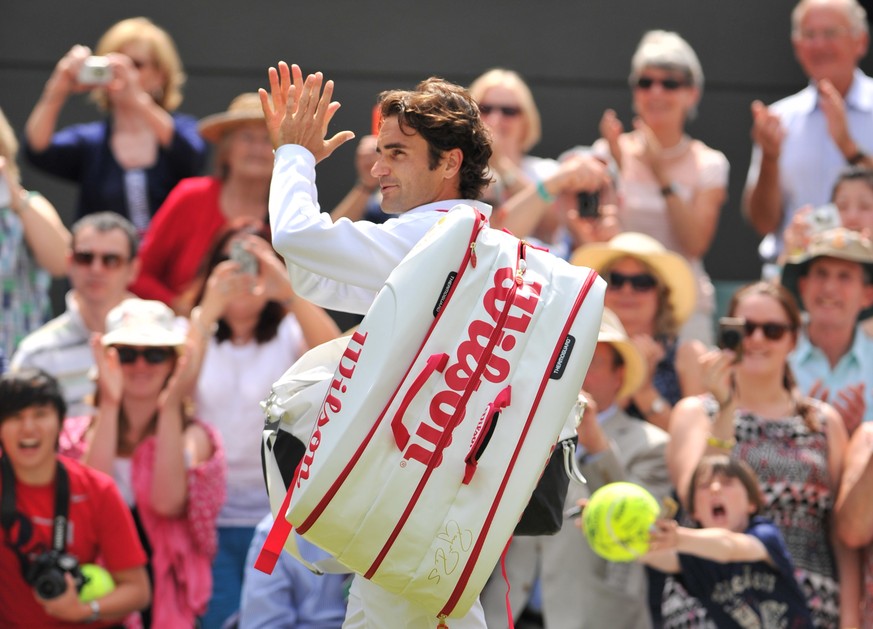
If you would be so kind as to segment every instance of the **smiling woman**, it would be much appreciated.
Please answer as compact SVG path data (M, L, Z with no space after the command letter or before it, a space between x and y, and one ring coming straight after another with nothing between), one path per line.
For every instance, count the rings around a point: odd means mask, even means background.
M225 495L225 460L220 438L214 430L191 415L186 397L197 377L199 364L184 353L186 333L166 304L130 298L111 310L106 319L106 333L91 340L98 374L97 411L94 417L68 419L63 442L70 453L79 453L86 464L112 476L140 526L144 546L148 549L154 592L153 608L144 613L145 626L194 626L195 618L205 611L211 589L211 563L216 547L215 519Z
M739 289L731 301L728 315L743 319L746 333L742 341L742 357L738 363L734 352L714 350L700 358L700 371L707 390L706 395L682 399L675 407L671 421L667 459L671 477L685 503L694 467L703 454L729 451L733 457L748 462L759 476L764 496L761 514L771 519L780 530L796 565L795 575L811 609L815 627L841 626L850 626L857 621L860 583L857 578L857 556L835 537L831 523L848 435L839 414L829 405L807 397L799 392L787 360L796 342L801 322L800 311L790 293L779 285L762 282ZM695 607L677 584L669 582L664 607L679 615Z
M721 207L725 200L728 178L728 162L723 154L688 136L685 132L686 122L695 116L703 88L703 73L697 56L689 44L676 33L650 30L642 39L633 57L629 80L636 114L633 131L627 132L612 109L605 111L600 124L601 139L594 144L595 153L606 160L611 159L620 171L618 216L625 230L649 234L669 249L685 257L691 266L697 282L697 301L694 314L684 325L680 336L712 344L712 316L715 305L714 288L704 269L702 260L713 241Z

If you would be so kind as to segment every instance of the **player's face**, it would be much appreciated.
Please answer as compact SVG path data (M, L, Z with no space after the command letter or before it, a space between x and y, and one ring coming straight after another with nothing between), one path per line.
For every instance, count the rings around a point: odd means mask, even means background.
M418 133L400 126L397 117L390 117L383 120L377 142L377 160L370 173L379 180L382 196L382 210L390 214L398 214L422 205L442 200L457 198L458 194L449 156L444 155L435 167L431 167L428 142Z

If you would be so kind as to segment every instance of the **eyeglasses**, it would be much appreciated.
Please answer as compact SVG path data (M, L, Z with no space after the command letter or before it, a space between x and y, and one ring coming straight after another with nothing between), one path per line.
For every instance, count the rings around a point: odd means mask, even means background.
M74 251L72 257L74 262L79 265L88 267L92 266L95 259L99 259L104 267L108 269L115 269L119 267L124 263L127 262L127 258L119 254L112 253L104 254L99 254L88 251Z
M686 82L676 79L671 78L657 79L650 77L643 76L638 78L636 83L636 87L643 90L650 90L655 84L659 84L666 91L674 91L687 86Z
M154 62L150 60L144 60L131 58L132 63L137 70L141 70L146 67L150 67L150 66L154 65Z
M509 118L515 117L521 114L521 108L517 106L507 106L497 105L479 104L479 110L483 116L487 116L499 110L502 116Z
M148 364L155 365L160 364L170 359L174 353L173 349L165 347L155 347L139 348L127 346L116 346L120 363L125 364L130 364L135 363L138 357L142 356Z
M658 284L657 278L651 274L645 273L633 275L626 275L618 272L612 271L609 275L608 287L620 290L628 281L635 292L646 292L656 288Z
M745 336L751 337L759 327L767 339L775 341L780 340L788 332L794 329L792 325L784 323L774 322L764 322L762 323L746 320L743 325Z
M850 30L845 27L832 27L818 30L806 29L795 31L794 37L802 42L807 43L820 39L826 42L833 42L845 35L850 33Z

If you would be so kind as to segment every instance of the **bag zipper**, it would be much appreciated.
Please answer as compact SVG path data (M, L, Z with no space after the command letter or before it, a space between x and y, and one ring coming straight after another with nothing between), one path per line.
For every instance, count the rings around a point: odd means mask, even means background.
M342 471L325 494L303 522L297 528L298 533L304 534L311 528L327 507L341 487L362 455L385 416L387 411L400 391L401 386L405 381L446 308L466 270L471 264L471 257L475 257L475 242L487 222L483 214L476 208L472 208L474 212L474 219L468 246L463 257L456 279L449 291L442 308L435 318L427 332L415 357L394 392L370 430L365 437Z
M550 380L549 374L550 370L546 370L523 429L491 507L468 557L463 570L453 591L439 615L448 616L456 605L468 582L495 515L497 506L505 490L510 475L514 469L522 446L529 430L546 386ZM585 299L598 276L596 272L591 270L578 294L575 302L568 316L564 327L553 352L550 364L554 364L562 347L565 339Z
M514 305L514 298L518 291L518 283L514 282L507 295L504 306L478 362L477 366L469 380L456 410L451 417L444 430L435 449L434 453L405 509L376 559L364 575L366 579L371 579L389 551L409 517L432 473L436 468L434 461L436 453L445 449L447 441L457 426L463 419L466 414L466 406L472 394L478 387L481 376L487 366L488 361L494 352L494 348L502 337L506 320L511 309Z

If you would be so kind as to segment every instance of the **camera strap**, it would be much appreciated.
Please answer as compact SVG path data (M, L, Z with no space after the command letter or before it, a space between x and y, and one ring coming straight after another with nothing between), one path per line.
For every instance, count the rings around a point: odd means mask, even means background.
M14 471L6 456L1 456L0 461L0 476L2 476L2 499L0 499L0 523L6 534L7 543L19 554L21 547L29 541L31 529L23 525L26 520L16 509L15 482ZM61 552L65 550L70 497L69 478L65 468L61 462L57 460L56 474L55 501L52 540L52 549ZM9 539L11 529L17 518L21 522L18 534L18 539L13 542Z

